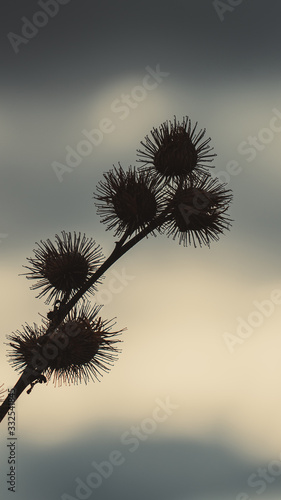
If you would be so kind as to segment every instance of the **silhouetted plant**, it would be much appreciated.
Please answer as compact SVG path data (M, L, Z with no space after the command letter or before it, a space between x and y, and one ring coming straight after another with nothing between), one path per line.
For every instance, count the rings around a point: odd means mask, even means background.
M62 232L62 237L56 236L57 249L50 240L38 244L38 248L34 250L35 258L27 258L31 266L23 266L30 271L26 273L27 279L38 280L30 289L35 289L44 288L37 297L50 293L45 303L49 303L52 299L61 300L65 296L69 297L83 285L89 277L99 266L103 260L103 256L100 247L96 245L94 240L85 238L85 234L81 239L81 234L72 236L73 234ZM93 293L96 289L93 285L87 292Z
M12 366L22 374L12 390L15 401L29 384L28 394L36 383L44 383L52 379L58 385L85 382L100 378L103 372L108 372L120 351L117 346L120 341L119 336L123 330L111 331L114 325L113 320L104 320L99 316L100 306L92 306L87 298L95 293L105 273L117 260L142 239L150 234L165 234L179 239L179 243L185 245L210 245L211 240L217 240L224 230L229 229L231 221L226 213L232 198L231 192L208 172L215 155L209 145L210 139L203 140L205 130L196 131L197 123L193 128L187 116L180 123L175 117L173 122L165 122L151 132L152 139L147 136L142 144L144 151L138 150L139 161L143 164L137 169L130 166L126 172L120 164L104 174L104 179L98 183L94 197L98 213L108 230L115 229L114 235L120 238L108 258L104 259L101 249L94 240L83 235L62 232L62 236L55 235L55 244L49 240L39 243L34 251L35 257L28 259L26 278L36 281L30 288L36 290L41 289L37 297L44 297L47 304L53 301L53 308L42 321L42 325L24 326L22 330L8 335L9 355ZM7 396L0 409L0 421L4 418L11 404Z
M118 350L114 345L119 341L114 338L122 332L110 332L112 325L112 321L104 321L97 315L101 306L90 307L89 302L78 308L74 307L58 327L50 333L45 334L47 327L25 326L23 332L19 331L8 336L9 344L12 348L10 355L12 365L21 371L28 366L32 365L43 374L47 381L53 376L54 383L75 383L96 378L98 381L102 371L108 372L110 366L117 356Z

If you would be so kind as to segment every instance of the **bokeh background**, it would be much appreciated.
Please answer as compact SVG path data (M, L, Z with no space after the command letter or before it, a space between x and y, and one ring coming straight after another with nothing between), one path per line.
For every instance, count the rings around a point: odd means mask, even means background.
M1 317L1 384L11 389L18 377L7 361L6 335L27 324L39 323L50 308L29 289L31 283L21 274L38 241L52 239L63 230L81 232L96 239L107 256L114 247L114 237L100 222L91 196L104 173L120 162L124 168L136 164L136 151L148 131L175 115L180 119L186 115L210 136L217 156L213 172L233 190L234 200L229 214L234 220L231 230L209 248L184 248L167 236L147 237L117 263L112 271L131 277L118 293L112 294L101 311L104 318L116 318L118 328L127 327L119 360L101 382L69 387L36 386L30 395L23 393L16 405L16 463L17 485L13 498L24 500L95 498L99 499L224 500L279 499L281 480L281 338L279 329L281 304L271 300L281 289L280 248L280 147L281 109L280 86L280 3L273 1L250 0L217 2L209 0L141 1L70 1L62 3L12 0L1 5L1 76L0 115L1 171L0 195ZM82 131L97 128L104 118L110 118L114 127L79 165L58 178L53 167L54 162L65 164L67 146L75 149L84 137ZM111 107L141 84L149 68L158 67L166 74L146 96L122 112ZM106 462L116 449L124 460L95 488L76 491L78 477L85 483L97 463ZM8 469L7 418L1 423L1 499L11 498L6 483ZM168 398L175 407L165 419L151 427L148 421L159 402ZM13 48L10 37L22 36L23 23L34 18L44 26ZM139 425L144 432L134 452L124 440L124 432L130 440ZM114 275L109 271L100 290L109 290ZM241 321L249 325L247 338L241 338ZM35 17L48 3L50 15ZM257 304L263 304L265 313L258 312ZM239 341L230 345L230 334Z

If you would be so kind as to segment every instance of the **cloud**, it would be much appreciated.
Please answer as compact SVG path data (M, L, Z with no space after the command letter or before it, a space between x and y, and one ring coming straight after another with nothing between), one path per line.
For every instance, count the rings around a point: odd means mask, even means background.
M37 497L43 500L51 498L63 498L63 493L74 496L78 477L85 484L90 473L97 472L92 462L100 464L108 459L112 450L118 450L124 460L122 464L114 467L109 478L102 478L100 487L93 490L93 495L100 500L111 498L128 500L133 497L137 500L156 497L166 500L195 497L201 500L206 497L224 499L235 498L241 491L253 496L257 492L247 484L248 477L260 466L269 464L253 460L235 452L226 445L215 441L201 441L183 439L173 440L150 437L148 441L140 442L137 451L129 452L130 446L121 443L117 432L112 429L99 429L99 438L96 429L92 428L92 433L74 439L64 446L49 449L30 446L25 442L18 445L17 468L18 489L14 497L23 500ZM277 493L281 478L275 476L273 484L268 484L267 494Z

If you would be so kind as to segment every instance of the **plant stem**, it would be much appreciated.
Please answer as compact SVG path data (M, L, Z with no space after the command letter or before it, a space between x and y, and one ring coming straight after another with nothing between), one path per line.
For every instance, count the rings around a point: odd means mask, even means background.
M127 231L116 244L115 248L103 264L99 268L85 283L67 303L62 303L56 312L49 325L44 335L48 335L58 327L70 311L80 299L95 282L120 258L142 239L158 227L160 227L165 221L168 211L168 207L141 231L125 243L128 236ZM0 407L0 422L2 421L12 405L18 398L27 386L38 379L41 372L30 366L27 366L16 383L13 389L14 396L12 401L8 395Z
M71 310L78 301L84 294L113 264L142 239L159 226L162 225L165 220L166 214L166 210L161 214L145 228L137 234L126 243L122 245L121 241L116 243L116 247L111 254L107 259L100 267L88 280L77 292L70 300L63 309L63 318Z
M38 377L40 373L33 371L30 367L26 367L24 371L4 401L0 407L0 422L1 422L11 407L28 385L35 381ZM13 392L13 398L9 397L11 392Z

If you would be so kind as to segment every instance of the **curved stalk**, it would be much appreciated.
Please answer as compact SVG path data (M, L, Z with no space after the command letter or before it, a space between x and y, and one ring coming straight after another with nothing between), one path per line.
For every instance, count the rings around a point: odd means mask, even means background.
M120 258L134 246L156 228L161 226L165 221L168 210L168 206L166 209L145 228L134 236L130 240L126 242L128 235L126 232L116 244L114 250L99 268L85 283L66 304L64 300L58 309L52 312L51 317L52 318L44 336L50 335L61 323L74 306L93 284ZM12 405L18 398L29 384L31 384L31 388L35 382L43 382L40 378L41 371L37 367L27 366L13 388L13 403L11 402L11 398L7 397L0 407L0 422L2 421Z

